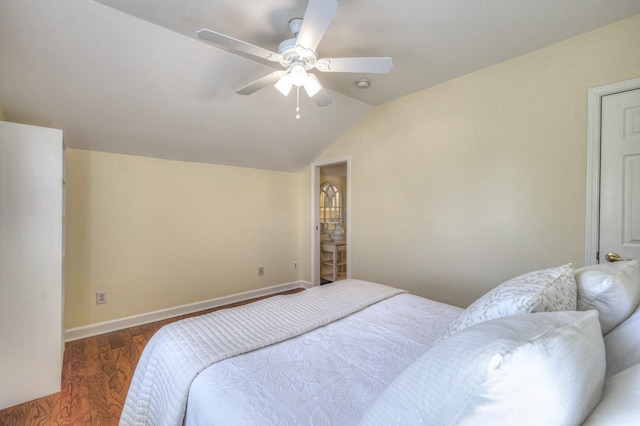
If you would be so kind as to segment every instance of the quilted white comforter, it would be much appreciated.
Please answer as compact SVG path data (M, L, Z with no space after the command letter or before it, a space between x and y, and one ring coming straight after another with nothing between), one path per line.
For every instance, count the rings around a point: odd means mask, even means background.
M461 312L460 308L409 294L400 294L379 302L339 320L291 339L215 363L203 370L192 382L188 398L185 425L190 426L216 425L345 426L357 425L367 409L397 376L430 348L439 335Z
M212 364L230 357L283 341L332 322L403 291L382 285L358 280L346 280L332 285L317 287L292 295L275 297L232 309L222 310L170 324L157 332L146 346L135 372L120 420L120 425L182 425L189 389L193 380L200 371Z

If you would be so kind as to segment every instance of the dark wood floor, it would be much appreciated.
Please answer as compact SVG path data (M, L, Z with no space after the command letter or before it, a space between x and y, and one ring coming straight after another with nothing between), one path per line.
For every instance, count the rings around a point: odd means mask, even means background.
M217 310L253 302L262 298L257 298L251 300L127 329L66 343L63 364L61 392L0 411L0 426L26 425L117 425L135 367L142 351L153 334L161 327L169 323L192 316L204 314ZM289 294L298 292L304 289L297 289L279 294Z

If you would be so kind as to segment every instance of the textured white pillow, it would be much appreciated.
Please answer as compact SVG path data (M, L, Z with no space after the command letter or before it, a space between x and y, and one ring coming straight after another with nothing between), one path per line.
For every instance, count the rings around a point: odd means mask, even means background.
M602 400L587 419L582 426L602 426L606 425L615 426L638 426L640 423L640 364L637 364L609 378L605 382Z
M361 423L365 425L515 425L576 425L581 423L600 400L605 372L605 358L604 345L596 312L565 311L511 316L481 323L465 329L434 346L399 375L367 410Z
M594 309L599 311L599 317L604 335L630 316L634 311L640 302L640 260L634 260L605 264L593 265L578 269L575 273L578 289L577 308L584 311Z
M606 377L610 377L628 368L632 365L640 362L640 307L631 316L607 334L604 338L606 353L607 364Z
M478 299L463 311L461 315L448 326L439 337L436 342L437 343L465 328L481 322L506 316L536 312L575 310L576 306L577 289L572 263L563 266L527 273L507 281L487 293Z

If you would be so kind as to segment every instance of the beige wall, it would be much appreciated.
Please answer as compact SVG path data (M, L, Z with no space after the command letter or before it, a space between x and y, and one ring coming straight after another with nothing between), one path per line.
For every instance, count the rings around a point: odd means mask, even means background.
M374 109L335 144L321 159L352 155L351 219L352 257L352 276L395 285L434 299L465 306L486 291L508 278L531 270L571 262L578 266L583 265L585 252L587 89L640 76L640 15L515 59L411 95Z
M301 174L288 173L164 160L68 149L67 154L66 329L72 328L294 281L300 279L300 270L292 270L292 261L297 260L303 265L307 259L300 259ZM98 289L108 291L108 304L95 305L95 293ZM257 277L257 266L265 266L265 276Z

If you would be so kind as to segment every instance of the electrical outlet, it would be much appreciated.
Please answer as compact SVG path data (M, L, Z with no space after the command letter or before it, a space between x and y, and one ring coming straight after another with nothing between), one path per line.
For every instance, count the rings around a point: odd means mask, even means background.
M107 292L105 291L99 291L97 292L96 293L96 304L103 304L107 303Z
M264 276L264 267L259 267L258 270L258 276Z
M292 269L295 270L297 270L298 266L297 261L293 261L292 265Z

